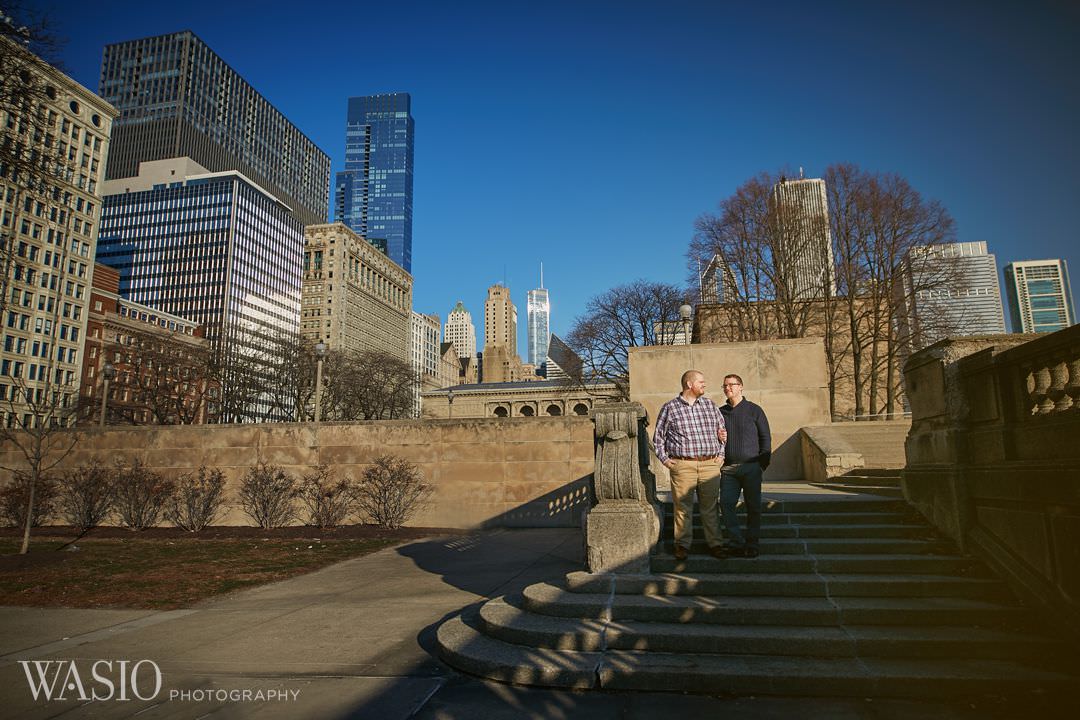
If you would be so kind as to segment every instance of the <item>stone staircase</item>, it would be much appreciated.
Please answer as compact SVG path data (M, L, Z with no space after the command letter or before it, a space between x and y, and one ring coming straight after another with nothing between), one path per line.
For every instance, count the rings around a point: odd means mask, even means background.
M869 493L888 497L899 498L903 497L901 486L901 476L902 468L861 468L837 477L831 478L826 481L811 483L816 487L825 489L852 492Z
M960 555L896 499L864 494L836 493L799 485L798 492L767 491L760 558L718 560L704 554L698 539L687 562L675 561L669 543L652 560L650 574L629 575L570 573L558 582L533 584L519 594L488 600L445 622L438 630L438 652L447 663L465 672L516 684L576 688L683 691L707 694L943 698L1002 697L1048 707L1061 700L1080 675L1076 651L1039 627L1034 617L1014 600L1005 585L972 559Z

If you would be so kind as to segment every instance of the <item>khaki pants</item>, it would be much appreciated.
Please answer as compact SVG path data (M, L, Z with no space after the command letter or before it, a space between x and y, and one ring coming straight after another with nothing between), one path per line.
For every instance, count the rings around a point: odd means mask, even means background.
M719 527L718 504L720 485L721 463L716 459L702 461L678 459L674 459L675 465L670 471L674 510L674 542L677 547L690 548L692 537L692 508L696 490L700 514L706 542L710 548L719 547L723 542Z

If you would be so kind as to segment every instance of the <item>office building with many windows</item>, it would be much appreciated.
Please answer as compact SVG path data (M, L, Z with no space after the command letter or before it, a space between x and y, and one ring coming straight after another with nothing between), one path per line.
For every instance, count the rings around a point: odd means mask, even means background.
M809 178L789 179L782 177L773 188L770 200L770 209L774 215L774 231L779 234L774 245L775 280L777 296L790 300L810 300L835 295L836 287L825 180Z
M446 341L453 344L458 355L462 359L476 357L476 330L471 315L466 309L461 301L459 300L449 314L444 327L444 336Z
M345 158L345 169L335 176L335 220L344 223L374 244L380 245L393 261L411 273L412 248L413 178L413 149L414 123L411 113L411 98L407 92L348 98Z
M304 228L300 220L277 197L236 171L210 172L187 157L142 163L137 177L106 181L97 260L118 270L120 296L204 326L208 343L233 361L256 358L270 338L296 332L299 325ZM261 420L276 419L263 403L243 417ZM225 421L243 419L227 406L222 413Z
M527 307L528 363L538 368L546 362L550 335L550 303L548 290L543 288L541 279L541 287L529 291L527 295Z
M95 246L98 242L102 184L116 109L21 46L0 36L0 240L0 258L3 262L0 362L0 420L8 427L30 428L45 425L68 425L74 420L83 367L82 347L85 342Z
M305 224L327 222L331 159L191 31L181 32L106 45L103 56L99 93L119 110L106 175L108 180L136 176L140 162L187 156L212 172L237 171L278 198Z
M997 334L1006 332L995 255L988 252L986 241L939 244L912 248L901 262L901 283L897 284L898 329L912 351L918 350L946 337Z
M1020 261L1011 263L1005 267L1005 282L1010 312L1010 319L1013 332L1028 333L1054 332L1076 324L1076 316L1066 262L1062 259Z

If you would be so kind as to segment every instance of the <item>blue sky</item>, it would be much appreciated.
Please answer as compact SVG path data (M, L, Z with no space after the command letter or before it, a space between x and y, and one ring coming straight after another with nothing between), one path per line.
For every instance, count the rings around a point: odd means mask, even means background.
M591 295L639 277L683 284L693 221L757 172L802 167L812 177L834 162L853 162L866 169L899 173L927 197L941 201L957 220L959 241L986 240L1001 266L1012 260L1063 257L1080 274L1077 210L1080 146L1075 137L1080 108L1080 6L1067 2L769 2L604 1L484 2L411 1L296 4L280 2L81 2L36 0L35 6L53 10L60 32L69 39L61 59L73 78L96 90L104 44L190 28L332 157L334 171L343 165L346 97L393 91L411 92L416 123L413 263L415 309L445 316L460 298L480 324L488 285L506 279L519 310L520 348L524 353L525 295L537 284L540 261L553 304L552 331L564 335Z

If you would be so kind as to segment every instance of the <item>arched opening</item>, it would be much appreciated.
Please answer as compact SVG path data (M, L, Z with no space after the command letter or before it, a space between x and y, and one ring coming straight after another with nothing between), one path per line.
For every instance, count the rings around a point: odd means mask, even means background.
M558 405L552 404L547 407L546 411L547 415L552 416L561 416L561 409Z
M499 406L501 407L496 407L493 414L496 417L504 418L508 416L508 412L505 407Z
M519 414L524 417L530 417L534 416L534 411L532 407L529 406L525 406L520 409Z
M582 403L577 403L574 407L574 413L579 416L588 415L589 409L586 404Z

